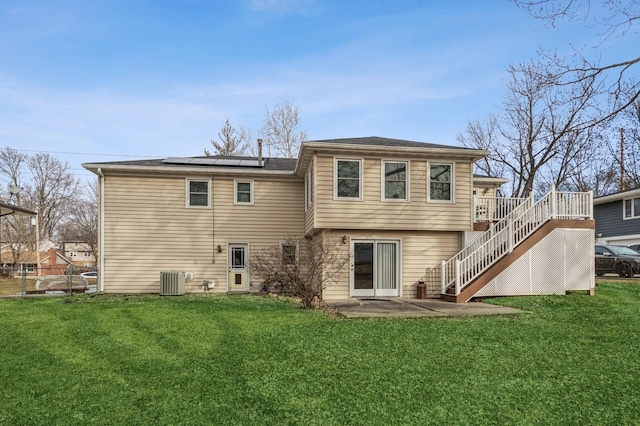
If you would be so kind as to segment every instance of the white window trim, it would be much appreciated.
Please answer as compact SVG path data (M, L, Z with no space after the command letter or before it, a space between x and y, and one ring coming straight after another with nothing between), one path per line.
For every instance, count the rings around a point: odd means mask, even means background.
M304 184L304 212L308 211L309 207L309 201L308 186L308 182L309 170L305 173Z
M238 179L234 180L234 205L253 205L254 203L254 181L252 180L247 180ZM237 197L238 193L237 189L239 183L246 183L250 184L250 201L248 202L240 202Z
M622 206L622 210L623 220L629 220L640 219L640 212L636 212L634 206L634 200L640 198L640 196L635 196L637 197L631 197L623 199ZM631 210L632 216L628 217L626 215L626 204L627 200L631 202Z
M455 194L456 190L455 181L455 162L444 162L434 161L432 162L427 162L426 179L426 202L430 203L451 204L455 204ZM431 165L447 165L451 167L451 200L432 200L430 195L431 173Z
M31 273L35 272L37 268L35 263L24 263L20 264L21 268L20 267L20 272Z
M187 208L200 209L211 209L211 179L191 178L186 178L185 181L185 205ZM207 182L207 206L200 206L190 205L190 181L201 182Z
M296 241L290 242L292 241L281 241L279 244L281 257L282 256L284 255L283 248L283 246L288 245L294 245L295 247L295 261L298 262L299 260L299 243ZM287 266L295 266L295 264L287 264Z
M333 188L334 186L333 201L363 201L363 183L364 179L363 172L363 165L364 161L363 158L334 157ZM351 197L338 197L338 161L357 161L359 164L359 198Z
M403 203L410 202L410 170L411 164L410 160L388 159L381 159L381 201L384 202L399 203ZM406 167L405 190L405 198L401 199L385 198L385 186L386 182L385 169L385 163L405 163Z
M305 175L305 179L304 183L305 187L305 212L309 210L313 206L314 202L314 198L313 193L315 184L314 179L314 164L312 160L307 171Z

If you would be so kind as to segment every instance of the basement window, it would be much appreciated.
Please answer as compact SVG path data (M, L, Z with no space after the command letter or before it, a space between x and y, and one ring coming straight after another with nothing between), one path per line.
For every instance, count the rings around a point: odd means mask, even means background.
M281 242L280 245L282 256L282 264L288 266L295 266L297 262L298 252L298 247L297 243L293 242Z

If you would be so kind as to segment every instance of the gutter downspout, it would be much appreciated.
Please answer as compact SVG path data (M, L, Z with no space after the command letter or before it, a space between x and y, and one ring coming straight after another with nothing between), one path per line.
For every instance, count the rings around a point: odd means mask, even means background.
M212 244L212 264L215 264L216 260L215 259L217 253L217 249L215 235L216 235L215 222L215 192L214 188L215 184L215 176L216 175L212 174L211 179L211 189L210 187L211 195L211 204L212 226L211 236Z
M104 221L105 216L104 193L105 177L100 167L97 171L99 178L99 183L98 187L99 191L99 254L98 277L99 281L97 290L100 292L104 292Z

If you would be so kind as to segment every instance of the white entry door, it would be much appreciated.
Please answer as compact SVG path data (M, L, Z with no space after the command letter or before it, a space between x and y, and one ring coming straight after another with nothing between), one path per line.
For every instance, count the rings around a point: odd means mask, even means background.
M351 260L350 295L356 297L381 297L400 296L399 281L400 262L398 241L374 240L352 240L351 247Z
M247 266L248 258L248 244L244 243L230 243L228 246L229 259L228 260L228 290L231 292L249 292L249 279Z

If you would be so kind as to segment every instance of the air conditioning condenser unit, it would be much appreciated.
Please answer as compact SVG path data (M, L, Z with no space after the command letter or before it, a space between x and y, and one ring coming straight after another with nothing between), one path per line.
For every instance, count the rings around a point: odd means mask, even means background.
M164 271L160 273L160 295L185 295L185 276L184 272L170 271Z

